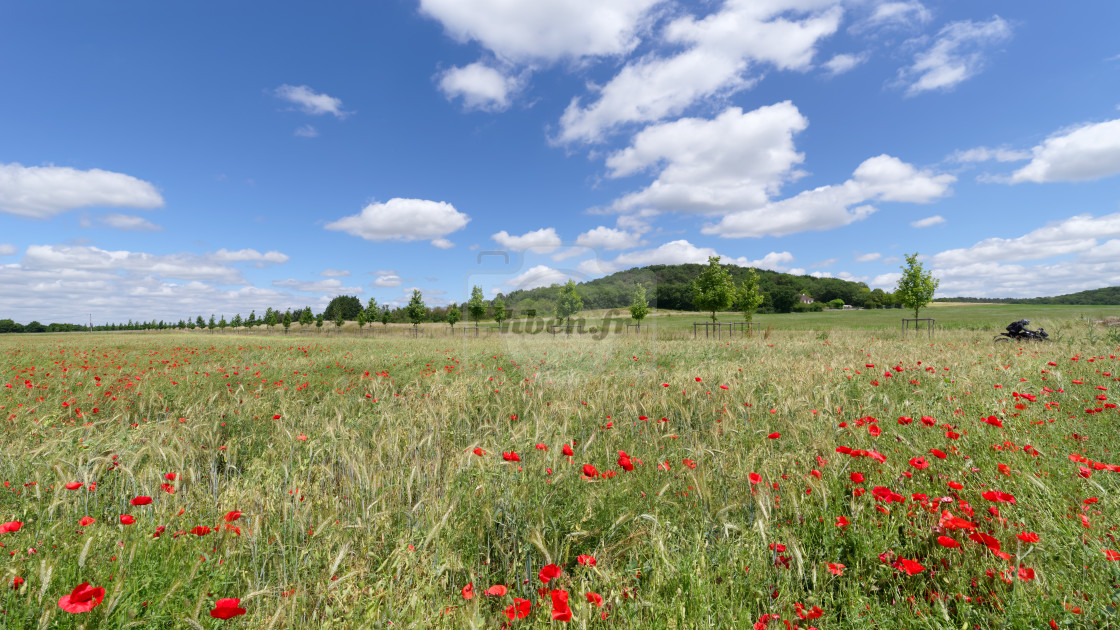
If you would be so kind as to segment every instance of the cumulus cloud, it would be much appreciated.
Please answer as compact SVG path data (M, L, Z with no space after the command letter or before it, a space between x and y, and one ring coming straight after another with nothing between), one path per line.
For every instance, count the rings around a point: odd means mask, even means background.
M1054 257L1073 255L1090 256L1101 247L1100 239L1120 238L1120 212L1099 217L1085 214L1054 222L1015 238L990 238L980 241L968 248L952 249L936 254L932 259L933 264L942 267L960 267L971 264L994 262L1001 263L1028 260L1043 260Z
M794 169L805 157L794 148L793 135L807 127L808 122L793 104L787 101L746 112L737 107L730 107L713 119L685 118L648 127L637 134L629 147L611 154L606 161L610 177L618 178L649 169L658 169L657 179L647 188L624 196L614 202L612 209L622 212L643 209L713 213L724 213L763 207L784 183L800 175Z
M504 230L492 235L492 239L505 249L512 251L523 251L530 250L540 253L550 253L556 250L562 243L554 228L545 228L529 232L520 236L514 236L509 234Z
M598 142L621 125L655 121L679 114L695 102L712 96L729 94L753 86L765 67L801 71L810 68L819 41L837 31L843 12L835 0L777 0L766 2L747 0L728 0L720 10L700 18L690 15L675 19L663 30L662 43L678 52L669 56L649 55L628 63L598 91L598 99L585 106L579 98L573 99L561 117L559 134L555 139L558 143Z
M104 272L114 275L121 274L138 274L184 280L201 280L227 284L245 284L245 280L237 269L231 267L226 263L251 261L268 262L285 262L288 256L275 252L260 254L254 250L241 250L235 253L223 250L210 254L192 254L184 253L160 255L122 250L106 250L91 246L73 245L29 245L21 266L36 270L77 270Z
M445 248L452 246L445 236L465 227L471 217L458 211L450 203L416 199L394 198L384 203L370 203L358 214L345 217L327 224L325 229L341 231L372 241L399 241L408 242L420 240L430 240L434 246Z
M970 149L957 151L948 159L961 163L973 163L990 161L1005 162L1020 161L1030 159L1031 153L1027 151L1016 150L1005 147L992 148L980 146Z
M211 258L216 261L225 263L240 262L276 263L280 264L285 263L289 260L289 256L280 252L273 250L263 253L253 249L244 249L233 251L227 250L223 248L211 255Z
M511 103L512 96L521 89L518 77L508 76L501 71L481 62L476 62L463 67L453 67L442 74L439 81L439 87L448 99L462 98L464 107L469 110L500 111L507 109Z
M604 226L600 226L578 235L576 242L578 246L595 249L612 250L628 249L639 245L639 238L637 234L633 234L622 230L609 228Z
M342 111L342 100L323 93L318 93L306 85L295 86L284 84L274 90L274 95L278 98L294 105L301 111L307 114L316 115L331 114L340 119L345 118L350 112Z
M1120 174L1120 119L1082 125L1051 136L1042 143L1032 149L1030 163L1014 172L1011 177L1012 183L1029 182L1087 181Z
M846 53L835 55L822 65L830 76L836 76L847 72L866 62L870 57L869 53L852 54Z
M14 245L5 243L0 243L0 256L6 256L15 254L18 251Z
M915 228L925 228L940 224L947 222L941 215L934 215L922 219L911 222L910 225Z
M612 260L596 259L583 261L578 268L580 272L589 275L603 275L630 268L659 264L669 265L693 263L705 264L710 256L720 256L713 248L695 246L687 240L681 239L663 244L655 248L625 253ZM794 259L792 253L787 252L771 252L757 260L741 257L722 256L721 263L781 271L791 270L788 266Z
M857 32L873 28L894 28L903 27L907 28L924 24L932 20L932 14L924 5L916 0L900 1L883 2L875 6L867 18L858 24L855 28Z
M347 270L326 269L318 274L323 277L346 277L351 275L351 271Z
M882 257L881 253L875 252L860 255L855 258L856 262L869 262L873 261L878 260Z
M394 271L376 271L376 277L372 284L377 287L382 288L400 287L402 283L402 278Z
M148 209L162 206L165 202L155 187L150 183L125 174L95 169L83 171L68 167L45 166L41 167L26 167L16 163L0 164L0 212L28 218L42 219L77 208L95 206L141 208Z
M126 231L159 231L164 228L151 222L144 218L137 216L114 213L98 217L99 222L109 227Z
M536 63L593 56L606 56L627 53L639 43L638 33L643 15L662 0L616 0L609 2L598 0L535 0L531 2L510 2L506 0L420 0L420 10L441 23L449 35L459 41L476 41L502 59L525 63Z
M522 273L517 275L505 282L506 285L516 289L530 289L566 283L570 277L570 273L550 268L544 265L537 265Z
M987 22L980 22L968 20L952 22L941 29L931 47L918 53L911 65L899 71L899 82L907 86L907 95L912 96L923 92L936 90L947 91L982 71L988 50L1010 39L1012 32L1010 24L997 15Z
M919 169L895 157L883 154L866 160L857 167L852 178L839 185L828 185L805 191L793 197L769 203L758 208L725 215L719 223L705 225L701 232L729 238L777 236L812 230L826 230L844 226L863 219L877 210L866 202L881 201L890 202L927 203L948 194L956 177Z
M289 289L301 292L314 293L321 293L335 295L357 293L363 293L362 287L349 287L343 286L342 282L333 278L316 281L301 281L294 279L287 279L272 282L273 286Z

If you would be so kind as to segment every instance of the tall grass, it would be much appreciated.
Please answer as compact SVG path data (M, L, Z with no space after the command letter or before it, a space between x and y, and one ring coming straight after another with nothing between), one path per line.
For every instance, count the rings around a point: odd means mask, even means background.
M532 612L516 626L554 625L538 573L548 563L564 570L547 588L568 591L577 627L749 627L771 613L802 627L1040 627L1053 618L1059 627L1114 624L1119 563L1109 560L1117 518L1116 474L1091 462L1115 463L1117 347L1103 335L1070 334L1049 345L994 345L988 333L963 331L929 340L835 330L824 336L770 329L766 335L722 341L662 340L654 336L320 339L182 335L58 335L0 339L4 370L0 521L21 521L21 530L0 534L9 556L2 576L25 580L19 588L0 588L4 627L354 627L495 627L515 596L532 601ZM55 602L83 581L106 588L105 600L89 613L67 614ZM1005 560L959 531L939 528L944 509L1000 540ZM217 598L238 597L248 614L224 622L209 616ZM838 445L882 453L886 462L836 453ZM871 491L878 485L900 494L903 502L878 502ZM912 576L893 565L903 557L926 568ZM989 489L1011 493L1015 504L983 499ZM620 470L619 450L633 457L634 471ZM963 543L957 550L937 544L939 534ZM482 594L499 583L509 588L502 598ZM602 608L587 603L586 592L602 594ZM150 506L130 505L135 496L153 496ZM1038 543L1021 542L1021 532L1037 532ZM608 475L586 476L585 463ZM799 619L816 605L821 617ZM1020 564L1035 577L1020 580ZM928 469L908 463L924 456Z

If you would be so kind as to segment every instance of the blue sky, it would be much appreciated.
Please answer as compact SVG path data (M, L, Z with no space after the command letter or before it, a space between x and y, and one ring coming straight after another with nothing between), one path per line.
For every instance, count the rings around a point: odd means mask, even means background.
M633 266L706 261L707 256L781 271L841 277L892 290L904 254L916 251L941 280L940 296L1038 296L1120 284L1120 44L1115 36L1120 4L1099 0L1056 12L1051 3L920 2L916 0L533 0L385 0L377 2L7 3L0 15L0 273L0 316L28 322L183 318L307 306L320 310L337 294L401 303L417 287L431 305L464 300L475 283L488 293L596 277Z

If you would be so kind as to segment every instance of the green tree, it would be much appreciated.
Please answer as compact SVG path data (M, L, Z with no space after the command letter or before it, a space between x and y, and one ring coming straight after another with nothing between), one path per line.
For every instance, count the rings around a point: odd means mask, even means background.
M566 321L566 325L570 325L571 316L576 314L582 310L583 306L582 298L577 292L574 280L569 279L568 281L560 290L555 307L555 314L557 318L562 321Z
M771 303L776 313L790 313L799 300L799 295L796 289L790 286L784 285L775 288L770 294Z
M920 309L929 304L939 284L939 279L933 277L931 272L923 270L923 265L917 261L918 253L905 256L906 266L901 267L903 273L898 282L895 292L895 297L903 307L914 310L914 319L918 318Z
M452 305L449 309L447 315L447 320L453 330L454 325L461 320L461 313L457 305Z
M721 257L717 256L708 256L708 266L703 268L700 275L692 282L693 296L693 302L697 310L710 312L713 323L717 321L716 312L728 310L733 303L735 288L729 272L719 264Z
M202 316L200 315L196 317L195 323L197 328L201 329L206 327L206 323Z
M350 321L356 319L357 313L363 309L360 300L355 296L336 296L328 305L324 313L326 318L332 320L336 320L340 315L345 320Z
M365 318L367 322L371 324L378 320L380 315L380 310L377 301L374 297L370 297L365 310Z
M390 322L391 315L390 309L388 305L384 305L381 310L380 316L380 320L384 327Z
M645 286L641 284L637 284L634 291L629 309L631 316L640 326L641 322L647 315L649 311L649 306Z
M837 298L828 302L829 308L838 310L843 308L845 304L843 299Z
M333 321L337 329L341 328L344 322L344 318L341 309L335 309L335 315Z
M266 312L265 322L266 326L268 326L270 330L277 324L277 317L275 312L270 308Z
M753 268L748 268L746 276L743 282L739 285L736 297L740 309L743 313L746 322L751 322L753 319L753 314L763 302L764 298L760 289L759 282L759 277Z
M216 327L216 323L215 316L212 314L207 324L207 328L212 332L215 327Z
M227 320L225 319L224 314L223 315L218 323L218 326L220 330L224 331L228 326Z
M483 291L481 287L477 285L472 288L471 296L467 304L467 308L470 318L474 321L476 326L485 314L486 310L484 302Z
M300 315L299 322L303 328L311 325L314 321L314 317L309 306L302 311Z
M288 332L292 324L292 318L290 312L285 312L282 322L286 334Z
M243 325L243 321L239 313L236 314L231 323L232 328L238 328Z
M320 329L321 329L324 323L324 317L322 313L315 316L315 326Z
M409 302L405 309L408 319L412 322L415 328L423 320L426 314L427 310L423 302L422 295L419 289L414 289Z
M498 324L499 330L500 330L502 321L506 319L507 317L505 302L499 296L494 299L492 303L493 313L494 318Z
M245 321L246 327L251 328L258 324L258 321L255 314L255 310L251 310L249 317Z
M356 319L359 329L360 334L366 323L366 310L361 310L357 315Z

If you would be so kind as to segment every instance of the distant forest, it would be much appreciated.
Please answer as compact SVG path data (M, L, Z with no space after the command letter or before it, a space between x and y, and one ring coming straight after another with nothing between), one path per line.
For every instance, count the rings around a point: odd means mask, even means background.
M1115 286L1050 297L1022 298L978 298L968 297L936 298L934 302L992 303L1051 305L1120 305L1120 286Z

